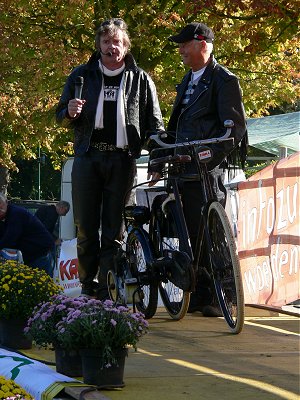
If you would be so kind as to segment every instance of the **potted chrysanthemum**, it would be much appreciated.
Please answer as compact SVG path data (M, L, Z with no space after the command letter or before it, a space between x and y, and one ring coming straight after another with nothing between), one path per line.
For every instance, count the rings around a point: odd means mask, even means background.
M105 385L117 387L124 386L123 378L125 359L127 355L127 347L131 346L136 349L139 340L143 334L147 332L148 326L148 322L144 319L144 315L140 313L134 313L127 307L120 305L116 305L110 300L102 302L98 300L89 300L86 304L82 303L76 310L71 310L57 325L61 345L67 348L76 348L80 349L82 359L83 379L86 384Z
M7 347L17 349L31 348L31 342L26 339L23 333L24 327L35 306L41 302L46 301L51 297L61 291L60 287L54 283L53 279L42 270L38 269L34 269L15 261L9 260L0 263L0 344Z
M67 347L69 348L62 347L59 336L57 325L63 318L67 316L70 311L78 309L82 304L86 304L89 300L85 297L73 298L67 296L63 294L59 294L51 297L48 301L40 303L36 306L27 322L27 325L24 330L26 337L34 341L35 345L56 351L55 352L56 371L69 376L81 376L82 374L81 358L78 349Z
M28 321L27 333L39 344L45 346L50 343L67 351L79 351L82 359L82 374L84 382L88 384L115 386L123 386L124 366L128 345L136 349L139 338L148 331L148 324L142 313L134 313L127 307L115 304L108 300L104 302L94 299L83 297L68 299L64 296L55 296L46 304L40 304Z

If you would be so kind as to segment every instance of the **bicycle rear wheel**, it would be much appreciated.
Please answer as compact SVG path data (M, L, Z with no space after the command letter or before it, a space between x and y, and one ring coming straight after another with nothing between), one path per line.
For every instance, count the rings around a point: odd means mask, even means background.
M176 206L175 201L169 201L165 207L164 214L161 209L157 209L157 211L152 217L152 238L155 248L156 253L158 257L163 257L168 254L169 251L183 251L190 245L183 239L182 228L176 212ZM190 298L190 291L183 290L171 281L172 270L167 270L161 274L161 279L159 283L159 290L162 301L169 315L175 320L181 320L186 314L188 309Z
M138 289L134 296L134 303L138 311L142 312L144 314L146 319L152 318L156 312L158 300L158 283L152 273L150 266L153 260L153 256L147 239L144 233L134 228L128 235L127 244L127 250L129 265L132 275L136 277L138 282Z
M210 205L208 212L208 217L207 221L210 238L210 258L212 267L212 271L217 297L225 319L232 333L240 333L243 327L244 321L244 301L243 286L238 256L235 241L227 215L221 204L214 202Z

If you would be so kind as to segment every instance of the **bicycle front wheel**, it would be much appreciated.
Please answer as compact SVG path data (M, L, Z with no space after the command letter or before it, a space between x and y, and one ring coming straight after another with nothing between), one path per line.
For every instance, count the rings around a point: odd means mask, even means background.
M239 261L235 241L227 215L221 204L214 202L210 205L208 212L208 228L210 239L210 258L212 267L212 271L217 297L225 319L232 333L240 333L244 324L244 301L243 286Z
M167 202L165 209L165 214L161 212L155 216L152 221L153 241L157 255L162 257L170 251L177 250L183 251L190 245L183 239L182 228L176 212L176 205L174 201ZM162 274L162 278L159 284L159 290L162 301L169 315L175 320L181 320L186 314L188 309L190 298L190 292L184 290L179 287L169 279L168 280L168 270L166 273ZM173 271L169 271L170 275Z
M133 276L137 277L138 287L134 296L134 303L138 311L142 312L145 316L146 320L152 318L156 312L158 300L158 285L157 281L153 275L150 266L153 258L151 249L149 243L145 234L138 230L134 229L129 233L127 241L127 250L129 266Z

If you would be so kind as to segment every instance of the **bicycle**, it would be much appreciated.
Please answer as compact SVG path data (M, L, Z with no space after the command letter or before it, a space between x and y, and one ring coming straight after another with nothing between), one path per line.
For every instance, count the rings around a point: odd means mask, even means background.
M124 213L127 238L123 248L120 244L115 260L115 270L108 273L108 285L111 298L115 301L132 304L149 319L156 313L159 292L167 312L173 319L178 320L184 317L188 309L191 291L195 289L196 277L199 268L209 274L213 280L218 300L225 319L232 333L240 333L244 323L244 301L242 280L234 237L224 208L214 198L208 177L207 163L212 157L211 149L206 145L234 140L229 137L233 125L232 121L225 121L226 133L224 137L173 144L168 144L162 141L160 135L153 135L150 139L154 141L163 149L175 150L184 149L186 154L168 155L151 160L151 165L166 164L167 184L164 188L165 193L156 196L150 208L148 193L163 190L159 188L146 188L148 206L127 206ZM206 200L201 213L197 243L194 255L191 247L182 207L178 185L179 179L201 179L203 195ZM197 175L184 175L184 164L195 161L197 168ZM209 266L200 266L204 251L209 254ZM149 232L143 227L149 223Z

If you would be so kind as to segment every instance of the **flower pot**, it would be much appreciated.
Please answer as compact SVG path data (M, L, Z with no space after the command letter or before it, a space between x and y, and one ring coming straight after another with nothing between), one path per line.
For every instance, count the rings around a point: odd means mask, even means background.
M67 350L59 347L55 347L55 352L56 370L57 372L70 377L82 377L82 366L81 357L78 350Z
M84 383L99 386L97 387L107 388L124 387L125 385L123 381L125 363L125 359L128 353L127 349L125 348L119 350L116 355L116 359L117 363L112 365L108 367L102 367L102 354L101 349L85 349L81 350L82 364L82 373Z
M32 345L32 340L26 338L23 332L27 321L23 319L0 319L0 343L1 345L11 349L31 349Z

